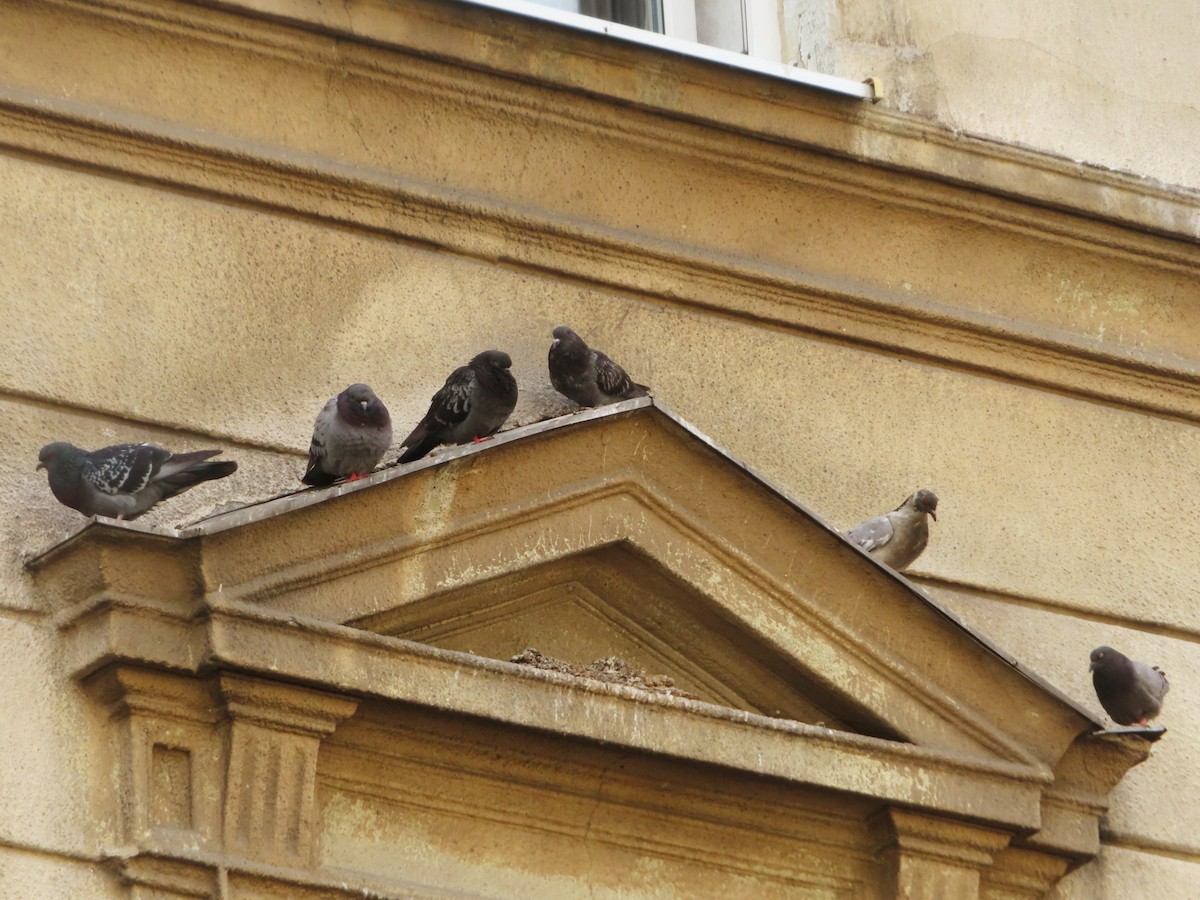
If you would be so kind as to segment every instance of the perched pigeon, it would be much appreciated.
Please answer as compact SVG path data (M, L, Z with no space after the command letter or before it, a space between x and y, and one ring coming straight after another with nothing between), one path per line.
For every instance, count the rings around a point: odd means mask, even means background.
M511 360L508 354L498 350L489 350L476 355L468 365L457 368L434 395L428 412L402 444L406 449L399 459L399 463L406 463L423 457L440 444L457 444L472 440L478 441L495 433L515 408L518 394L517 384L510 370Z
M847 537L875 558L897 570L902 570L916 560L927 546L929 534L926 513L936 521L937 496L929 489L921 489L906 499L903 504L894 511L865 521L846 533Z
M647 395L648 387L633 382L624 369L602 352L592 349L568 326L558 326L553 331L554 339L549 350L548 363L551 382L557 391L583 407L596 407Z
M1090 655L1090 669L1096 694L1105 711L1120 725L1145 725L1160 713L1164 697L1170 688L1165 674L1157 668L1129 658L1111 647L1103 646L1093 650Z
M328 401L317 416L312 437L307 468L301 479L303 483L314 486L325 486L348 477L353 480L371 473L391 446L393 432L389 412L369 386L356 382Z
M60 502L88 516L98 515L122 519L136 518L162 500L171 497L204 481L225 477L238 469L235 461L205 462L222 451L217 449L177 454L149 443L116 445L89 452L65 442L53 442L40 449L38 469L47 469L51 490Z

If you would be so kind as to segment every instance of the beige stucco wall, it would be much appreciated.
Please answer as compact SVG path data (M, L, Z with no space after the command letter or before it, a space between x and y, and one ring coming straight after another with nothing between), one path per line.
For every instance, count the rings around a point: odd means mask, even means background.
M19 556L49 544L81 520L55 502L34 466L40 445L59 438L89 447L146 438L180 449L219 445L242 465L237 475L166 504L144 520L174 525L225 503L243 503L297 487L315 413L324 400L353 380L370 382L392 411L398 439L417 419L449 370L486 346L510 351L523 395L513 422L528 422L565 408L548 387L544 361L551 327L567 321L718 443L840 527L893 507L917 486L935 487L942 500L931 546L914 571L976 626L1073 697L1097 709L1086 672L1086 652L1102 641L1164 666L1174 682L1155 755L1119 786L1102 857L1064 882L1061 897L1188 897L1200 872L1200 817L1194 804L1200 724L1191 673L1200 670L1195 602L1200 566L1200 434L1186 404L1194 404L1199 260L1185 242L1148 237L1081 216L1062 243L1006 224L988 207L946 224L950 208L935 202L897 214L884 199L821 194L761 163L760 155L801 154L757 137L681 126L685 135L735 146L677 199L692 206L675 224L672 248L783 283L780 308L812 297L801 277L847 278L851 291L890 290L962 315L998 313L1017 332L1076 338L1135 383L1145 369L1134 351L1160 355L1181 397L1170 415L1148 414L1137 399L1165 388L1072 388L1069 375L1050 372L1043 387L1023 369L1022 349L988 370L967 350L918 334L911 349L846 317L847 336L749 304L733 280L699 287L649 261L621 263L638 290L620 290L600 250L574 276L519 257L537 239L517 232L464 248L313 215L20 152L0 154L0 334L0 397L10 445L0 457L0 597L10 725L0 735L0 895L25 898L40 879L65 896L102 896L108 884L95 857L112 831L81 808L107 789L110 773L93 765L104 739L84 727L86 701L59 671L52 618L39 606ZM459 176L501 206L535 194L534 219L567 210L636 242L641 229L665 241L675 197L661 187L695 178L695 157L677 147L603 160L584 130L557 124L541 145L550 163L589 153L574 196L488 174L515 168L529 151L529 135L498 118L481 129L488 166L463 153L434 178L415 161L364 150L340 113L299 105L277 119L257 121L263 139L429 182ZM787 259L796 226L763 221L762 205L713 204L729 196L774 197L781 212L816 210L799 259ZM413 120L387 106L380 112L414 128L438 128L436 103ZM37 67L5 69L0 55L0 77L28 87L47 75ZM916 195L941 191L915 174L895 181ZM66 75L48 94L77 96L83 89ZM623 205L603 196L608 179L622 184ZM127 86L109 96L92 84L98 109ZM863 163L864 181L883 176ZM331 146L305 145L311 132Z
M1052 4L1034 1L961 3L954 0L802 0L782 0L786 58L817 71L860 80L875 75L886 85L887 105L962 131L1034 147L1093 165L1130 171L1171 184L1200 189L1200 166L1190 150L1200 132L1200 105L1184 86L1195 76L1194 42L1200 31L1200 8L1161 0L1132 6L1103 8L1076 0Z

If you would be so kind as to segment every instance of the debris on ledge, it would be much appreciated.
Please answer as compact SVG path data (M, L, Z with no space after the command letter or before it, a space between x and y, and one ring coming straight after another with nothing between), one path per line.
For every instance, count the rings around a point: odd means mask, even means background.
M675 688L673 678L665 675L648 676L618 657L612 656L596 660L585 667L543 654L533 648L525 648L521 653L510 658L509 662L567 674L576 677L629 686L650 692L691 699L697 699L695 695Z

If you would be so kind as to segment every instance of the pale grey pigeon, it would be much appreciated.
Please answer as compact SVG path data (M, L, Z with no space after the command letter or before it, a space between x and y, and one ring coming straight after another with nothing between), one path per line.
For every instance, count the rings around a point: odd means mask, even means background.
M548 365L551 383L557 391L583 407L596 407L647 395L648 387L632 381L624 369L602 352L592 349L568 326L557 326L552 333L554 338L548 354Z
M864 521L846 533L847 537L878 560L897 570L902 570L916 560L927 546L929 534L927 515L936 520L937 497L931 490L921 489L909 497L895 511Z
M313 486L326 486L345 478L355 480L371 473L391 446L393 433L388 409L368 385L356 382L326 403L317 416L311 441L307 468L301 479L303 483Z
M1164 697L1170 688L1165 674L1157 668L1129 658L1111 647L1103 646L1093 650L1090 655L1090 669L1096 694L1105 711L1120 725L1145 725L1160 713Z
M134 519L158 503L204 481L226 477L238 469L235 461L205 462L222 451L217 448L178 454L148 443L128 443L87 451L65 442L53 442L40 449L38 469L46 469L51 490L60 502L88 516L98 515L120 519Z
M468 365L457 368L433 396L428 412L402 444L407 450L398 458L401 464L422 458L440 444L457 444L489 437L498 430L515 408L518 395L517 383L510 371L511 359L508 354L497 350L489 350L476 355Z

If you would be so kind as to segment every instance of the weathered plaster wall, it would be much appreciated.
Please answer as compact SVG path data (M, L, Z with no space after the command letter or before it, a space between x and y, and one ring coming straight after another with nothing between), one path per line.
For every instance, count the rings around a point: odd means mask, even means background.
M1103 9L1075 0L1051 5L1033 0L962 3L955 0L819 0L782 0L786 57L797 65L858 80L877 75L885 83L887 106L922 116L954 129L1031 146L1097 166L1130 171L1171 184L1200 189L1200 166L1191 150L1200 131L1200 104L1185 90L1178 89L1194 77L1194 40L1200 32L1200 7L1163 1Z
M253 139L400 176L470 186L508 209L533 196L543 217L603 224L636 247L639 232L653 233L640 250L751 268L748 277L701 284L636 253L618 262L592 245L572 260L551 234L477 232L460 244L430 242L450 226L430 215L425 233L405 220L394 230L252 198L171 185L124 173L18 149L0 155L0 332L0 393L10 446L0 459L4 670L15 705L0 743L0 844L5 896L28 896L26 879L61 879L77 897L104 895L95 856L108 828L79 810L110 778L89 765L99 735L74 731L85 702L56 669L53 624L39 607L18 556L49 544L81 519L53 501L35 464L37 448L55 438L90 446L145 438L183 449L220 445L243 465L235 477L196 489L145 518L169 524L296 487L316 410L351 380L368 380L390 407L400 439L451 368L486 346L509 350L523 391L515 423L563 410L545 380L545 354L552 326L567 321L721 445L841 527L895 506L916 486L933 486L943 500L930 549L915 570L977 626L1077 699L1095 706L1084 662L1091 647L1107 641L1166 667L1174 682L1156 755L1121 786L1102 859L1068 879L1060 896L1187 896L1200 868L1194 777L1200 718L1187 675L1200 669L1194 598L1200 566L1200 434L1193 414L1199 331L1194 248L1011 202L957 213L940 186L903 178L858 197L781 176L768 165L799 151L689 125L645 154L563 133L574 97L537 97L558 115L544 134L501 113L477 126L489 157L448 151L442 159L387 157L349 104L289 106L283 85L270 115L208 85L205 129L249 121ZM77 45L73 57L99 69L42 84L64 55L47 47L30 8L7 9L5 82L103 104L139 94L134 110L188 118L178 99L222 65L148 42L139 78L109 67L121 55ZM995 316L1020 334L1078 340L1117 373L1092 396L1090 370L1071 383L1072 354L1024 370L1026 344L1003 345L987 365L936 330L949 314ZM831 326L797 318L816 276L878 301L907 298L924 311L907 346L885 319ZM473 113L430 101L410 117L379 92L377 114L422 135L452 121L458 142ZM698 177L686 140L706 135L734 150ZM192 68L173 85L153 81L152 72L187 57ZM1063 240L1005 217L1015 209L1042 224L1073 229ZM589 163L546 187L544 174L583 153ZM136 30L125 24L104 36L134 54ZM780 297L747 300L744 288L771 280ZM1170 415L1149 414L1139 403L1167 396L1172 386ZM328 187L329 209L352 202ZM393 224L402 214L389 206L378 215ZM919 197L906 206L897 185ZM865 183L883 178L863 165Z

